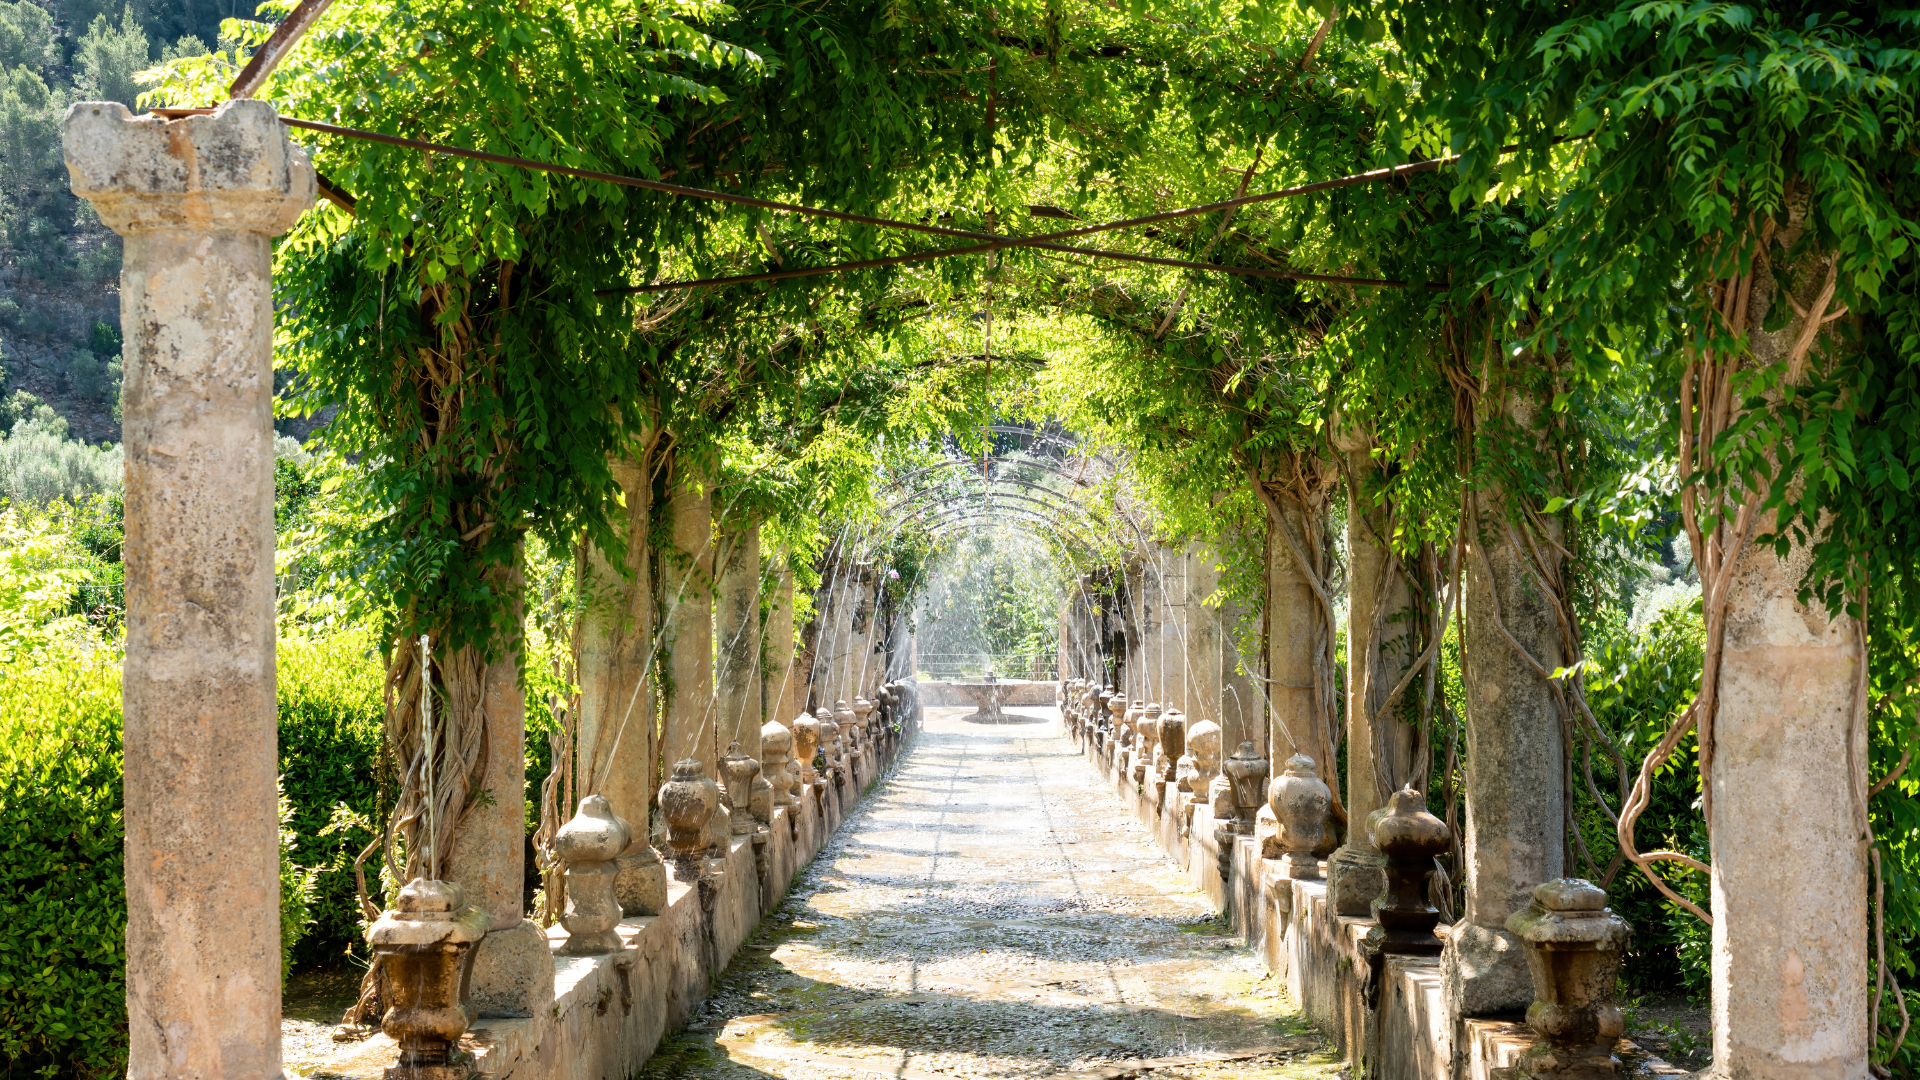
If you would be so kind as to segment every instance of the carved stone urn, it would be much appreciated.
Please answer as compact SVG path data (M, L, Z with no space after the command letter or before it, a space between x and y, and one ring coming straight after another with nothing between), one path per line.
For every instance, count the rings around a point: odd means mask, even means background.
M570 935L560 953L571 956L592 956L615 952L625 947L616 930L623 912L614 886L619 867L615 860L631 842L630 824L617 816L604 796L591 795L581 799L575 816L559 828L552 841L553 853L565 864L566 904L560 920Z
M819 721L803 711L792 723L794 742L794 759L799 767L799 777L802 785L810 786L818 782L820 777L813 763L820 752L820 739L821 733Z
M1174 781L1178 774L1178 762L1186 754L1186 715L1177 708L1169 708L1159 719L1158 747L1155 760L1157 778L1164 781Z
M1154 769L1158 751L1160 707L1158 702L1149 702L1144 707L1136 724L1136 753L1134 759L1133 778L1136 783L1143 784L1147 781L1149 770Z
M1370 814L1367 824L1368 836L1386 859L1386 890L1370 904L1373 915L1384 931L1381 952L1406 955L1440 955L1443 942L1433 933L1440 913L1429 901L1429 881L1436 868L1435 858L1448 850L1452 838L1446 824L1426 810L1424 795L1408 786L1391 796L1387 805Z
M846 700L837 700L831 714L831 719L837 726L840 738L837 747L843 760L851 752L857 752L857 730L856 726L857 716Z
M1329 787L1317 776L1314 759L1297 753L1288 759L1283 773L1272 781L1268 791L1268 803L1279 826L1278 839L1283 852L1280 861L1285 877L1294 880L1317 880L1321 876L1315 852L1324 838L1331 797Z
M684 882L694 881L701 872L700 859L705 847L707 826L720 802L719 787L705 774L702 762L692 758L685 758L675 764L670 780L659 790L658 801L668 828L668 842L674 868Z
M1632 929L1606 906L1605 890L1581 878L1548 880L1535 888L1533 903L1508 918L1506 928L1523 940L1536 997L1527 1010L1527 1023L1544 1041L1529 1050L1521 1062L1518 1075L1576 1080L1605 1080L1621 1073L1621 1064L1611 1051L1626 1027L1615 999L1617 980Z
M863 696L856 696L851 707L856 719L856 726L862 731L871 736L870 719L876 707L874 702Z
M757 822L751 807L753 784L759 777L763 767L760 761L744 753L737 742L731 742L720 762L720 770L730 815L731 831L732 835L750 835L755 831Z
M1199 800L1206 800L1213 777L1218 776L1221 762L1223 732L1218 724L1208 719L1202 719L1192 725L1185 735L1186 755L1181 759L1182 765L1183 789Z
M824 707L817 709L815 715L818 722L821 755L827 767L827 776L837 783L843 783L843 766L841 728L834 718L834 713Z
M1234 809L1233 831L1239 835L1253 835L1255 830L1255 816L1264 802L1265 788L1270 769L1268 761L1260 755L1254 743L1248 741L1241 743L1232 756L1223 765L1223 773L1231 785Z
M777 721L769 721L761 728L761 738L763 773L771 787L770 798L772 807L792 809L798 805L799 800L793 789L793 777L787 768L794 742L793 733L783 724Z
M487 932L491 918L480 908L465 904L462 888L454 883L416 877L399 891L394 908L383 913L368 931L367 938L383 966L390 1004L382 1019L382 1031L399 1045L398 1064L386 1071L387 1080L464 1080L469 1071L453 1064L455 1045L472 1021L464 1006L474 946Z

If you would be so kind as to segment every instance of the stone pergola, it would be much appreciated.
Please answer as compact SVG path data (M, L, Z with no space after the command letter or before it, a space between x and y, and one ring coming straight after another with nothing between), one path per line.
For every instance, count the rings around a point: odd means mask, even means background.
M280 972L275 781L271 242L314 203L315 173L268 103L234 99L207 115L134 117L118 103L71 106L62 131L73 187L125 241L121 302L125 352L127 647L125 686L127 982L132 1078L251 1080L279 1076ZM1256 795L1277 759L1295 781L1335 779L1290 742L1311 647L1303 572L1270 543L1265 657L1234 653L1204 537L1173 544L1132 543L1132 558L1070 597L1060 616L1062 697L1074 732L1173 856L1197 877L1355 1059L1402 1062L1407 1076L1478 1075L1493 1068L1489 1017L1524 1008L1542 992L1526 965L1528 943L1593 909L1592 896L1565 885L1562 738L1542 677L1491 636L1495 604L1522 644L1551 660L1552 636L1530 604L1516 554L1492 544L1468 563L1465 600L1479 665L1468 691L1465 904L1438 957L1409 954L1369 968L1367 896L1382 896L1397 869L1375 835L1348 831L1322 885L1288 819ZM710 808L663 891L623 912L613 952L572 958L535 953L499 970L523 1006L493 1025L492 1062L529 1061L554 1078L638 1065L669 1025L699 1001L713 975L893 753L914 712L911 691L883 686L898 671L880 609L878 568L851 548L829 583L812 657L772 653L793 667L764 685L743 669L758 539L751 522L719 521L700 477L675 475L667 513L675 547L664 636L674 690L659 748L639 736L606 759L605 812L641 826L604 858L613 829L579 842L583 875L612 860L640 874L658 772L695 786L778 771L759 802L741 790ZM1797 602L1802 559L1749 547L1735 576L1713 775L1714 1076L1782 1080L1865 1077L1867 1057L1866 858L1845 764L1864 752L1865 726L1849 723L1864 658L1859 624ZM517 912L520 841L507 833L454 877L490 906L492 933L537 933ZM635 668L655 627L626 625L583 681L604 690L592 724L612 732L646 689ZM1351 747L1396 746L1370 729L1369 688L1397 673L1376 655L1350 664L1345 739ZM1110 682L1117 695L1184 715L1147 733L1145 712L1116 757L1126 714L1095 697ZM1352 775L1349 822L1385 806L1368 775ZM1398 603L1356 569L1354 609ZM1156 746L1180 756L1138 779L1127 758ZM1348 534L1355 568L1379 564L1365 531ZM773 633L792 627L790 579ZM593 1006L626 986L626 1012ZM1346 959L1344 978L1313 974ZM1602 950L1612 930L1578 940ZM721 635L719 686L710 658Z

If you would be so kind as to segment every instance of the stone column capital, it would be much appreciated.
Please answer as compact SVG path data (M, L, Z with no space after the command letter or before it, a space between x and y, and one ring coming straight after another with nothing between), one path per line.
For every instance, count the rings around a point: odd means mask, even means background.
M255 98L223 102L213 113L169 120L148 113L136 117L118 102L77 102L70 107L62 123L63 152L74 194L91 202L107 227L124 236L144 232L193 230L247 232L275 236L287 231L316 198L315 172L307 153L290 141L274 107Z

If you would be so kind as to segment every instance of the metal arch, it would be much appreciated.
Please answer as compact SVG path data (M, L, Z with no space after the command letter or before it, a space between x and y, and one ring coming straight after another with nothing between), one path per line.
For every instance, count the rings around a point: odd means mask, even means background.
M1061 477L1081 488L1092 488L1097 485L1084 479L1074 476L1059 468L1040 461L1029 460L1023 461L1000 456L985 459L995 462L1032 467ZM879 490L884 491L897 487L914 478L928 473L978 464L975 460L952 459L909 472L882 486Z
M1042 525L1072 539L1074 543L1088 550L1093 550L1087 542L1062 528L1058 521L1019 506L995 505L991 506L960 506L947 508L941 515L926 523L929 529L933 530L969 521L991 519L1005 515L1016 515L1018 522Z
M995 485L1008 484L1042 492L1052 496L1064 507L1071 507L1088 519L1093 519L1092 512L1084 506L1068 497L1066 493L1027 481L1011 478L999 478L990 482ZM945 500L967 492L980 493L982 489L970 488L944 492L934 488L920 488L902 497L883 509L882 513L892 513L923 496L938 495Z
M1057 507L1040 500L1013 493L999 493L999 499L1010 500L1033 505L1049 511L1057 511ZM953 501L953 505L995 505L994 500L988 498L985 493L969 492L959 500ZM923 516L927 511L942 507L948 503L931 503L898 520L897 527L904 527ZM1054 521L1058 519L1046 516L1045 520ZM1081 523L1093 523L1090 518Z

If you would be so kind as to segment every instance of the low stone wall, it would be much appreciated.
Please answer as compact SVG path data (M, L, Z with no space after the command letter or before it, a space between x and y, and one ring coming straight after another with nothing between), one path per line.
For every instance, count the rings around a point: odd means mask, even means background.
M1209 807L1164 781L1135 782L1124 753L1082 737L1081 749L1141 824L1253 948L1316 1025L1345 1054L1354 1073L1375 1080L1497 1080L1494 1070L1514 1065L1538 1039L1520 1019L1458 1019L1448 1015L1438 958L1387 956L1381 966L1377 1000L1369 1002L1369 967L1360 945L1377 925L1373 919L1339 916L1328 906L1325 880L1309 881L1290 880L1280 871L1279 860L1262 857L1262 844L1274 823L1265 812L1255 836L1218 834ZM1624 1065L1622 1080L1690 1076L1621 1039L1614 1050Z
M870 748L853 761L852 782L841 786L825 780L803 793L797 812L776 808L765 834L734 837L723 859L709 860L715 874L693 883L669 877L667 903L659 915L625 918L617 928L625 947L619 952L593 957L561 956L569 934L558 924L546 931L554 965L554 1003L546 1016L476 1020L461 1041L461 1049L472 1057L475 1080L627 1080L647 1061L665 1035L684 1023L761 919L781 902L796 873L815 856L892 759ZM397 1059L397 1045L385 1035L376 1035L349 1048L312 1074L313 1080L381 1080Z

